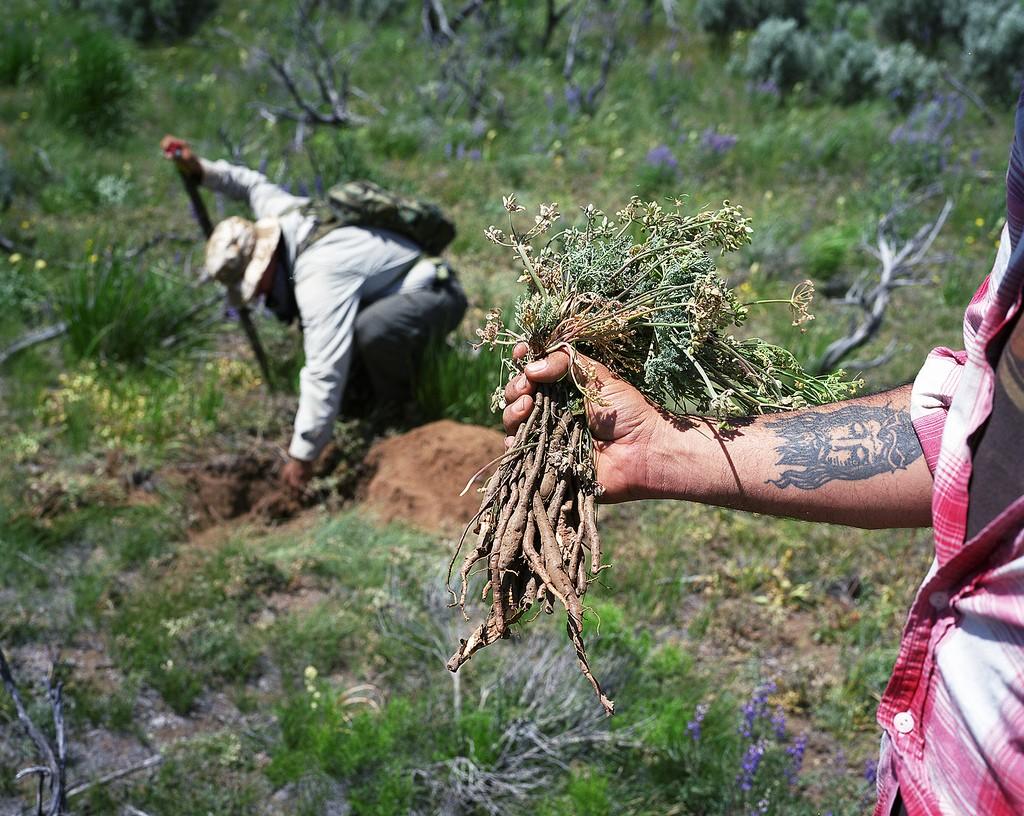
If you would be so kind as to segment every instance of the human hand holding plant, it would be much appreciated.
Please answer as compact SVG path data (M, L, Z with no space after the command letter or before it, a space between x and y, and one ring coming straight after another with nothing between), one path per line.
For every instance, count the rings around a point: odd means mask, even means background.
M656 471L651 461L663 448L660 442L673 426L669 417L634 387L611 372L607 367L582 355L576 354L576 377L581 380L589 370L595 375L589 382L600 401L586 400L587 422L594 444L594 459L597 480L602 489L600 501L610 503L660 496ZM560 381L569 374L570 355L562 350L556 350L547 356L525 365L522 373L512 378L504 392L506 406L503 412L507 449L513 445L516 431L533 410L537 385ZM528 346L522 342L513 349L513 359L520 360L528 354Z
M725 202L719 210L684 211L681 199L673 210L635 198L612 219L591 205L583 210L583 224L547 236L560 214L556 204L542 204L528 229L519 230L517 214L525 209L507 195L508 233L492 225L484 233L491 242L507 249L522 270L520 280L528 289L515 305L514 319L506 323L496 308L477 332L483 344L508 348L512 380L496 393L511 440L485 488L479 511L471 524L477 541L462 563L454 604L465 609L470 576L482 571L491 610L446 664L454 672L478 650L510 634L510 627L536 606L551 614L556 603L565 608L567 629L583 671L608 715L615 710L590 668L583 637L584 599L589 587L606 568L597 526L596 502L687 495L695 487L692 456L679 437L715 439L712 430L729 419L832 402L852 392L854 386L838 376L807 376L791 353L758 339L739 339L731 332L746 320L747 308L716 272L715 254L737 250L749 241L751 229L740 208ZM811 287L801 284L788 301L796 325L806 321Z

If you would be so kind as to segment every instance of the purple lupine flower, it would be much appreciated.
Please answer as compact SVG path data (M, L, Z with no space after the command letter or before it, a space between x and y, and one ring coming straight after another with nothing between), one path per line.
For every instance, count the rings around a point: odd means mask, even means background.
M466 155L466 158L471 161L479 161L482 157L482 153L480 149L475 148L468 151Z
M775 712L771 718L771 722L776 738L781 741L786 738L786 716L781 706L777 706Z
M451 142L446 142L444 148L444 154L446 159L451 159L453 155L453 146Z
M662 168L673 171L678 170L678 161L670 149L667 145L662 144L651 149L646 156L646 163L655 168Z
M786 754L790 758L790 762L788 766L785 770L785 775L790 786L795 786L802 767L807 741L807 735L800 735L791 746L786 749Z
M565 90L565 98L566 102L570 108L575 109L579 106L581 99L581 93L578 87L574 85L566 85Z
M781 91L777 83L770 79L748 84L748 90L753 93L776 98L781 97Z
M258 165L257 170L261 175L265 175L268 164L268 156L264 155L261 159Z
M701 703L696 706L693 719L688 722L686 728L694 742L698 742L701 737L701 731L702 723L709 709L709 704L705 703Z
M742 760L740 772L735 779L741 790L748 791L753 787L753 781L767 748L766 742L762 739L750 744L747 749Z
M298 195L302 197L308 197L309 193L309 188L305 181L300 181L297 186L298 190Z
M769 696L777 690L777 684L773 681L768 681L755 689L749 701L742 706L743 719L738 729L740 734L747 739L753 739L754 726L757 719L767 717L767 701Z
M483 137L487 131L487 122L481 118L477 118L472 123L470 131L473 138L478 139Z
M864 765L863 776L868 784L873 786L877 783L877 779L878 763L876 759L867 759Z
M701 146L708 151L720 155L728 152L735 146L738 141L738 137L734 135L719 133L714 127L708 127L703 132L701 138Z
M959 96L937 94L929 100L917 104L908 115L906 121L894 128L889 137L890 144L923 145L932 145L948 150L952 145L952 136L949 132L950 128L965 115L965 104Z

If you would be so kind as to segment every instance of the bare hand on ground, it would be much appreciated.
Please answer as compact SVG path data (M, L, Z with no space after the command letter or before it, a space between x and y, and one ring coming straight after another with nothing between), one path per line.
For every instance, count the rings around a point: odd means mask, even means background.
M577 380L586 379L581 366L591 367L596 376L590 383L598 389L603 406L587 400L588 423L594 442L598 480L604 490L601 501L616 502L647 497L656 486L651 477L651 454L658 449L658 441L664 433L674 431L659 410L636 389L610 372L606 367L578 354L577 361ZM529 415L533 407L533 394L536 384L557 381L568 374L570 362L567 352L555 351L546 357L528 364L523 373L514 377L505 390L506 407L503 414L507 448L511 445L517 428ZM526 355L528 346L519 343L512 355L518 360Z
M280 474L280 479L286 487L298 493L303 492L312 476L313 467L313 463L292 458L290 458L283 467Z
M187 176L199 180L202 175L202 169L198 156L195 155L186 141L169 134L163 137L160 144L161 150L165 157L173 161L181 172Z

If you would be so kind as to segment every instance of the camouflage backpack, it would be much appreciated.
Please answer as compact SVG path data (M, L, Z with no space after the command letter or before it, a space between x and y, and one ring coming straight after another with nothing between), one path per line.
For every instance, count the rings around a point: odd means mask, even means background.
M456 232L453 222L434 204L387 190L369 181L353 181L333 186L329 189L326 202L315 207L318 224L300 248L300 252L334 229L344 226L363 226L390 230L414 241L429 255L439 255L453 240Z

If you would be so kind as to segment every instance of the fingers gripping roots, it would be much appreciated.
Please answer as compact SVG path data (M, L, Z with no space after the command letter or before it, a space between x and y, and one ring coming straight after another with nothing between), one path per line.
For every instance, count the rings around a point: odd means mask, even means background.
M583 596L601 568L601 548L596 525L596 482L585 420L570 411L567 387L557 383L540 387L530 417L519 427L513 444L486 485L476 523L476 546L465 558L459 571L461 590L457 603L464 613L470 575L479 570L485 571L484 600L491 605L485 618L446 663L449 670L455 671L479 649L510 634L510 629L534 604L550 613L557 601L567 613L567 630L582 671L592 685L607 715L613 713L614 703L606 697L591 670L583 638ZM589 573L585 551L590 553Z

